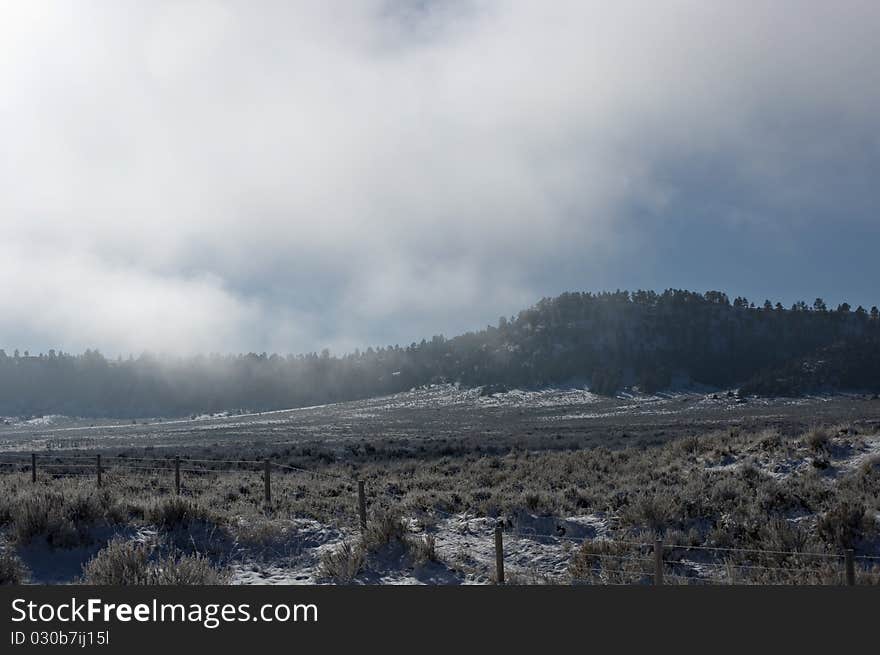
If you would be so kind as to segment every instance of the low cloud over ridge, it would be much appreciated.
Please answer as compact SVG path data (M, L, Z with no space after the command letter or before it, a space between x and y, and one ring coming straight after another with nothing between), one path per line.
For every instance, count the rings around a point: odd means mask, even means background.
M259 9L238 2L35 2L11 6L0 29L0 275L4 281L0 347L78 350L92 345L115 352L348 349L467 330L563 289L682 286L810 298L809 293L869 302L868 247L877 243L880 202L880 74L875 59L880 7L876 2L625 2L394 1L260 3Z

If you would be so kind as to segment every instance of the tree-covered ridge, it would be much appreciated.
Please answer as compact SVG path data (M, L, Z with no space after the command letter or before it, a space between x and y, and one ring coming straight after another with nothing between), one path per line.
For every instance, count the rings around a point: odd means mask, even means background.
M372 348L337 357L326 352L284 356L267 354L217 355L176 358L148 355L110 360L91 350L77 356L53 351L36 356L0 351L0 414L19 415L57 413L86 416L168 416L242 408L262 410L311 405L390 393L433 382L459 382L465 385L533 386L578 380L605 394L628 385L652 392L676 384L701 384L719 387L742 385L756 393L792 394L824 387L878 389L877 369L857 363L871 360L851 352L876 356L880 323L880 312L843 304L832 310L820 299L809 305L801 301L789 308L767 301L758 305L714 290L703 294L680 290L603 293L567 293L543 300L513 317L499 319L497 325L449 339L439 336L406 346ZM796 364L825 349L834 374L808 376L799 374Z

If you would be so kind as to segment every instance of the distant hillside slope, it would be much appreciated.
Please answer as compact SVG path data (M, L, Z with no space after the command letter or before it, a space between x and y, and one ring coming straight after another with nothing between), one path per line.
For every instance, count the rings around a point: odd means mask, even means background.
M762 371L742 386L741 392L750 395L796 395L806 393L845 389L880 393L880 338L874 335L860 338L851 338L820 349L803 358L797 358L778 367Z
M396 392L431 382L459 382L466 385L535 386L576 380L586 382L598 393L610 393L625 385L652 392L681 383L728 387L744 384L755 393L793 394L817 384L834 389L851 385L873 389L872 369L862 363L876 357L880 312L844 305L830 310L819 298L811 305L801 302L788 309L767 301L759 305L712 290L704 294L669 289L660 294L650 291L599 293L566 293L540 302L509 319L502 317L494 326L448 339L440 336L404 347L392 346L334 357L327 352L293 356L258 354L163 359L151 355L110 361L95 351L74 355L52 352L38 356L0 351L0 415L63 414L86 416L170 416L238 408L262 410L311 405ZM811 379L790 372L824 349L832 348L834 366L826 365ZM855 343L866 357L848 354Z

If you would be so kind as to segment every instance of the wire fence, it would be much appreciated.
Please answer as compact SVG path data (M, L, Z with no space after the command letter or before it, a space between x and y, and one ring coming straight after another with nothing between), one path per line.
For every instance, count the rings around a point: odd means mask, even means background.
M382 500L411 511L422 524L409 527L409 537L430 539L432 548L497 582L534 582L552 584L637 584L712 585L735 584L841 584L880 583L880 555L856 554L851 548L840 552L819 552L712 545L664 543L660 538L654 541L568 535L560 528L553 532L543 532L532 526L460 512L450 512L385 489L372 489L368 498L374 502ZM333 483L352 493L357 490L357 517L361 534L368 530L367 493L364 480L264 459L209 459L205 458L109 456L66 453L29 454L0 453L0 474L16 473L30 477L32 483L50 484L55 479L91 480L98 488L109 487L137 476L163 481L176 494L187 493L189 483L229 474L252 474L263 483L263 499L269 507L274 489L298 493L304 488L295 482L303 477ZM539 556L545 559L555 550L557 567L551 571L539 570L533 565L521 565L518 560L534 554L537 547ZM424 520L427 516L447 522L443 529L456 533L453 539L437 540L442 533L435 524Z

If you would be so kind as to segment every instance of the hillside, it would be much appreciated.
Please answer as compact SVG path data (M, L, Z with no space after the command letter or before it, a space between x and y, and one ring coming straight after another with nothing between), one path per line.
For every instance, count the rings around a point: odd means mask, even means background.
M875 394L880 392L880 339L875 334L859 338L850 338L820 349L802 358L798 358L758 374L742 386L742 393L767 396L778 395L792 395L841 389L867 391Z
M662 292L567 293L540 302L511 318L500 318L496 325L448 339L441 336L404 346L388 346L336 357L327 352L285 356L261 354L175 358L147 355L109 360L96 351L73 355L53 351L36 356L0 351L0 415L170 416L235 409L264 410L320 404L398 392L428 383L457 382L470 387L489 385L494 389L552 384L577 380L606 395L626 385L648 392L685 384L726 388L745 384L753 393L796 394L812 388L876 388L876 367L864 363L877 360L880 312L842 305L832 311L819 299L809 306L801 301L788 309L768 301L757 307L742 297L731 302L725 293L669 290ZM808 361L823 362L812 377L791 373ZM835 356L822 358L823 348Z

